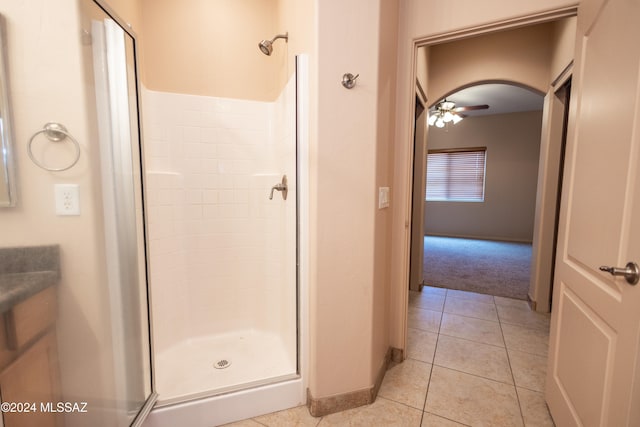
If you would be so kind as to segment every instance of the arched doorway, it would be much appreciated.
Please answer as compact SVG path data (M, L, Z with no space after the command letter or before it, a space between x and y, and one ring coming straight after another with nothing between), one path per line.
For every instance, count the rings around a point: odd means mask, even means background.
M542 122L543 96L539 92L509 83L479 83L453 92L433 104L430 113L426 181L426 190L422 200L425 205L423 221L424 233L424 282L432 286L470 291L527 300L530 278L529 268L533 235L540 141Z

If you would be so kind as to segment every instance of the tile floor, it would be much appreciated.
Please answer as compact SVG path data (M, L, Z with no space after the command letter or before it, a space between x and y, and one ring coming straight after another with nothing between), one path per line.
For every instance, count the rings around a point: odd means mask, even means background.
M312 417L304 406L230 424L234 427L285 426L397 426L438 427L473 426L509 427L528 426L545 427L554 425L547 410L543 395L548 344L549 316L532 312L524 301L454 290L426 287L420 292L411 292L409 300L407 358L404 362L391 367L387 372L377 398L373 404L319 418Z

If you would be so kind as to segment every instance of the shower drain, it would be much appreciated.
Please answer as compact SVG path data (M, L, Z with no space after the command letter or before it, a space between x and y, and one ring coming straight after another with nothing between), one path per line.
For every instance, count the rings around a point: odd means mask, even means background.
M231 364L231 360L226 359L222 359L217 361L214 363L214 368L219 369L223 369L228 368Z

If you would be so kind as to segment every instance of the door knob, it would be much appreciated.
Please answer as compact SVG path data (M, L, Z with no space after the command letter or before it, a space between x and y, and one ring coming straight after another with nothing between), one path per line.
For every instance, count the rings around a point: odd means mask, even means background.
M634 285L638 283L640 276L640 272L639 268L637 264L633 262L628 262L624 268L604 266L599 267L600 270L609 273L613 276L624 276L626 280L629 284Z
M273 198L274 191L278 191L282 193L282 196L285 201L287 198L288 190L287 179L286 175L283 175L281 182L274 185L271 189L269 197L269 200L272 200Z

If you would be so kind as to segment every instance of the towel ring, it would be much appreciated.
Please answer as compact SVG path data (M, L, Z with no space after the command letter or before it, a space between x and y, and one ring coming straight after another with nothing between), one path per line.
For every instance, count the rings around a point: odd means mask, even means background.
M55 172L68 170L78 162L80 157L80 147L78 141L69 133L64 125L53 122L49 122L44 125L42 129L33 134L28 143L28 154L30 158L36 165L45 170ZM66 167L54 168L48 167L37 160L33 154L32 149L32 144L36 136L43 133L51 142L59 142L69 138L74 145L76 153L73 162Z

